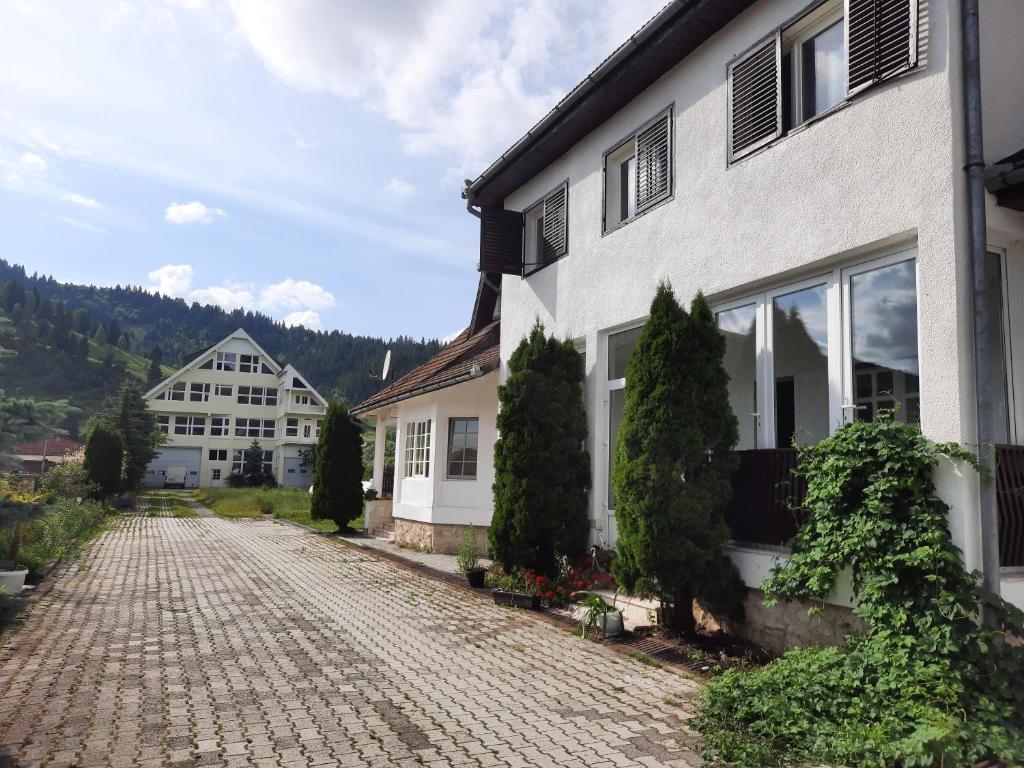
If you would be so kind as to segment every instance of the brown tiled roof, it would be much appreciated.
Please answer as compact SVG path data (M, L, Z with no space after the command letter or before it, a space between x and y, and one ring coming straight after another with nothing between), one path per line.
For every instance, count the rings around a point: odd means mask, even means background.
M485 373L497 368L499 358L500 321L493 321L471 336L467 328L434 357L350 410L354 414L361 414L381 405L409 398L427 389L434 390L450 386L469 373L476 364Z
M30 443L15 445L14 450L14 455L30 455L37 456L45 455L50 457L57 456L63 456L84 448L83 444L66 437L54 437L46 440L42 440Z

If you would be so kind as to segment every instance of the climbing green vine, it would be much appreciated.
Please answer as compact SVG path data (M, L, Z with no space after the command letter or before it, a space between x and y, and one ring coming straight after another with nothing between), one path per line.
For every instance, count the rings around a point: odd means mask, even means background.
M842 570L850 569L857 614L864 623L863 633L847 638L847 648L797 649L758 671L729 671L706 689L698 724L705 737L705 757L745 765L823 763L856 766L958 766L989 758L1024 760L1024 647L1009 645L1003 633L1024 637L1024 613L980 588L978 574L967 572L949 531L946 504L936 496L932 473L943 458L975 466L974 455L955 444L934 444L884 411L876 421L847 424L826 440L801 452L800 472L807 479L808 491L802 510L806 518L793 543L793 556L765 582L766 601L824 601ZM982 605L992 606L999 628L984 627L979 622Z

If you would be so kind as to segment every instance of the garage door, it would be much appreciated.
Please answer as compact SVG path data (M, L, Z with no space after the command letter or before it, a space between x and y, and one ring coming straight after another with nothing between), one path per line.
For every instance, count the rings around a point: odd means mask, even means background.
M282 485L290 487L307 487L312 484L312 480L313 476L311 468L304 468L301 466L302 460L298 457L284 457L284 471Z
M201 447L167 447L160 450L147 467L146 473L143 479L143 485L150 487L164 487L166 478L167 469L171 467L183 467L185 471L184 480L185 487L198 487L201 457Z

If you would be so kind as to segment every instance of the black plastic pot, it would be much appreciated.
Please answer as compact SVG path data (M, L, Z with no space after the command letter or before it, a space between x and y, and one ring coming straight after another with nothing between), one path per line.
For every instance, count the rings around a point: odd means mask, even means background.
M470 586L474 588L483 588L485 585L485 578L486 570L482 568L474 568L467 571L465 575Z
M540 605L540 600L538 596L529 593L509 592L497 589L492 589L492 596L495 603L499 605L510 606L535 610L539 609Z

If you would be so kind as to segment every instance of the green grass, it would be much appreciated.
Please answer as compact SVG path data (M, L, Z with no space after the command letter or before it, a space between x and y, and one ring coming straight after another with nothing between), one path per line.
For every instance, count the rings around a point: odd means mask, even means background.
M290 488L259 489L241 488L208 488L195 491L193 496L219 516L236 519L251 518L263 518L264 513L272 513L275 518L284 519L314 528L319 531L330 533L338 531L338 527L331 520L313 520L309 514L311 497L307 490ZM364 520L362 516L348 525L351 530L362 530Z

